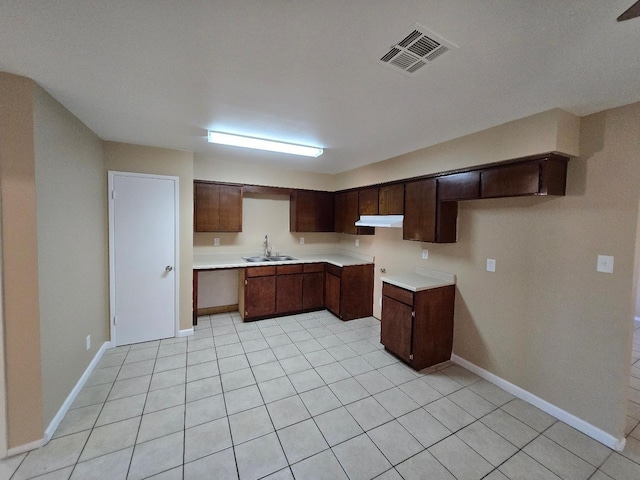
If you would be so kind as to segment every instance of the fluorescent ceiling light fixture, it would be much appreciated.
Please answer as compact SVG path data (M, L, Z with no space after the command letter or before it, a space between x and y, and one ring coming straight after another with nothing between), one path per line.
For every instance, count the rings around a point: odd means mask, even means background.
M317 157L324 153L322 148L298 145L262 139L212 131L208 131L208 142L213 143L250 148L304 156Z

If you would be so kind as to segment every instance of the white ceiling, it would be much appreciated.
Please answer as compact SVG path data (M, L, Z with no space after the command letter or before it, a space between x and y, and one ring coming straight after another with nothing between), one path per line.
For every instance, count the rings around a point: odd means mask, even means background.
M31 77L102 138L108 140L180 149L241 162L258 162L286 168L331 173L341 172L557 107L582 115L640 100L640 17L619 24L616 19L634 0L133 0L0 0L0 70ZM378 61L417 22L460 47L410 76L386 68ZM326 152L316 159L209 145L206 140L207 128L324 147Z

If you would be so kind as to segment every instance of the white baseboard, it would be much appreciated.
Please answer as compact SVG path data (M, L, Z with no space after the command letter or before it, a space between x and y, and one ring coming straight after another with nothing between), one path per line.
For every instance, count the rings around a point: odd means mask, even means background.
M41 447L46 443L43 438L30 443L11 448L7 450L7 457L11 457L15 455L21 454Z
M70 407L103 355L105 350L111 347L111 342L107 341L102 345L68 396L54 417L45 431L44 438L41 445L45 445L50 440L58 426L66 414ZM37 449L40 445L33 447Z
M193 326L192 328L181 330L179 331L178 336L179 337L186 337L194 335L194 331Z
M454 354L450 359L455 363L463 367L517 397L533 405L552 416L608 447L620 451L624 450L626 438L618 438L569 413L525 390L470 362Z

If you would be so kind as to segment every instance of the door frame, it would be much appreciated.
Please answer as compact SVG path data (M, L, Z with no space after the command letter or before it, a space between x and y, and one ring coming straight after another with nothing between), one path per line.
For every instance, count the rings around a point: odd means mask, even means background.
M114 178L117 176L148 178L162 180L172 180L174 187L175 223L174 230L174 257L173 262L175 275L174 288L174 336L179 337L179 315L180 307L179 303L180 279L180 275L179 254L180 250L179 239L179 177L172 176L116 171L109 170L108 173L108 205L109 227L109 302L110 314L109 318L110 328L110 341L112 346L116 346L116 341L117 329L114 321L115 315L115 257L114 253L115 241L114 220L115 220L114 197Z

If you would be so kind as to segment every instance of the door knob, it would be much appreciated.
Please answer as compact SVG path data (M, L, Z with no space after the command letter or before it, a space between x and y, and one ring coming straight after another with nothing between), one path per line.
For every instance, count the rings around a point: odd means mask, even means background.
M165 269L166 272L171 272L173 269L173 267L171 266L166 266Z

